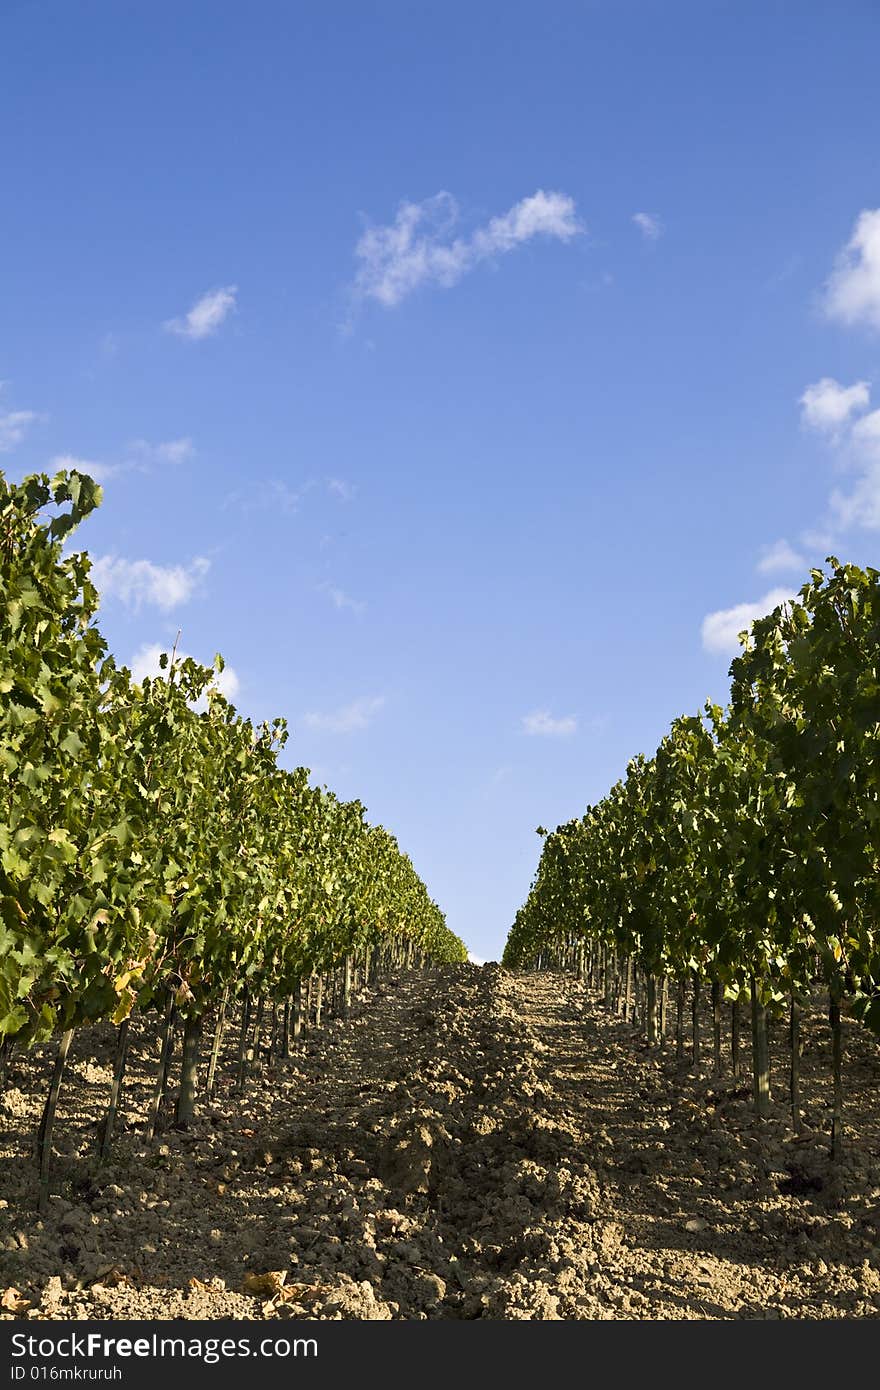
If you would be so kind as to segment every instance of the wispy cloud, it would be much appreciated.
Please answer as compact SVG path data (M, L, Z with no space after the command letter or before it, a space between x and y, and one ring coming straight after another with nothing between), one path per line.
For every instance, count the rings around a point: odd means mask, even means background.
M799 253L793 253L784 261L780 267L765 280L763 288L767 290L774 290L786 283L800 270L804 262L804 256Z
M833 271L825 287L824 305L827 315L846 324L862 324L880 330L880 208L863 210L858 217L850 240L839 254Z
M880 529L880 409L861 416L851 427L848 442L848 462L858 475L849 494L837 489L832 494L831 507L834 524L845 529L856 525L873 530Z
M577 219L574 201L565 194L538 190L466 237L453 235L461 216L454 196L444 191L421 202L402 202L392 225L368 227L356 245L355 254L359 264L354 284L355 298L375 300L386 308L394 307L425 283L451 288L480 263L508 253L538 236L567 242L584 229Z
M163 463L178 465L191 459L195 454L195 447L189 435L155 444L141 438L131 441L127 451L145 463Z
M536 710L522 717L521 722L521 731L530 736L553 737L569 737L576 733L578 725L576 716L553 717L548 710Z
M166 331L193 340L201 340L215 334L236 305L237 287L233 285L209 291L196 301L183 318L172 318L164 323Z
M343 610L349 610L357 614L362 614L366 608L366 603L360 600L356 600L340 588L328 583L320 586L322 592L326 593L336 609Z
M807 386L799 400L802 424L824 436L833 448L838 468L848 470L853 480L849 488L835 487L825 513L818 525L804 530L800 538L811 551L832 552L843 533L855 527L880 531L880 410L870 410L872 388L868 380L858 380L847 386L828 375ZM848 325L864 325L880 329L880 208L861 211L849 241L839 254L823 290L822 304L827 316ZM703 623L703 641L708 650L736 650L730 632L749 610L749 604L708 616ZM801 566L801 556L784 540L766 548L757 568L762 573L779 572Z
M614 278L610 271L603 271L599 275L583 280L579 282L578 288L590 294L602 292L609 289L614 283Z
M136 651L129 664L134 683L139 684L147 677L155 677L163 674L160 659L164 654L171 658L171 649L160 644L145 644ZM226 664L222 672L215 673L212 682L221 693L230 701L234 701L240 688L240 679L235 669ZM175 660L186 660L189 654L179 649L175 652Z
M334 711L305 713L302 721L305 726L316 731L338 734L343 734L366 729L385 704L385 696L360 697L349 704Z
M802 571L806 569L807 561L786 539L782 538L771 544L763 547L761 555L757 563L756 568L759 573L777 573L791 571Z
M504 795L504 789L509 783L514 770L510 764L502 764L497 767L488 775L480 779L476 786L477 793L483 800L490 802L500 794Z
M655 241L662 235L664 228L661 220L656 213L636 212L632 217L632 221L638 228L646 240Z
M869 410L871 390L870 382L862 380L846 388L832 378L824 378L807 388L801 398L803 422L828 437L834 447L839 466L848 470L855 480L849 489L838 487L832 492L825 522L829 545L834 544L834 533L859 526L869 529L880 529L880 410Z
M709 653L732 655L739 651L738 635L749 628L753 621L768 614L781 604L795 600L795 595L787 589L775 588L756 600L738 604L728 609L718 610L707 615L702 622L702 641L704 649Z
M314 480L308 480L296 489L279 479L255 481L248 489L237 489L226 496L223 503L224 508L234 508L246 515L257 511L268 510L289 515L297 512L304 498L315 486Z
M327 487L330 493L334 495L344 502L348 502L353 500L356 494L356 488L352 485L341 479L337 478L327 478Z
M205 557L196 557L190 565L160 566L146 559L134 560L109 555L97 557L93 562L91 577L103 599L118 599L127 608L135 612L145 605L152 605L166 611L180 606L191 598L210 568L210 563Z
M50 462L50 466L53 471L76 471L86 474L97 482L102 483L123 471L123 464L111 464L81 458L68 454L61 454L53 457Z
M833 378L826 377L807 387L800 398L803 424L823 432L836 433L848 422L851 416L867 408L870 400L870 384L866 381L859 381L846 388Z
M39 418L38 413L30 410L15 410L0 415L0 453L8 453L15 449L23 440L30 426Z
M856 526L880 531L880 410L870 410L871 387L867 379L845 386L829 376L807 387L801 399L804 423L824 433L834 447L838 466L849 471L854 480L848 490L839 486L831 494L829 508L819 527L830 548L842 533ZM824 290L823 305L828 316L848 325L866 325L880 330L880 208L863 210L857 218L851 238L839 254Z
M838 538L830 528L831 527L807 527L801 533L800 538L803 544L813 552L822 552L822 556L826 556L833 550Z
M136 439L127 444L119 462L107 462L88 459L69 453L53 456L51 466L57 470L76 470L87 474L101 483L125 473L135 471L148 473L153 465L179 465L195 456L195 448L190 437L184 437L154 444L142 439Z

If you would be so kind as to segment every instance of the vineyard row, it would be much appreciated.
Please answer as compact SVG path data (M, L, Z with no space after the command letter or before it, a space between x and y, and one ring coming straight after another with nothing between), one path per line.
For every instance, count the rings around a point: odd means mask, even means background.
M227 1012L239 1001L249 1028L261 1029L263 1007L290 1020L313 979L320 1013L322 980L341 972L343 997L350 999L352 972L395 968L408 960L463 961L467 954L391 833L366 821L364 807L309 784L306 768L285 769L278 760L288 735L283 718L256 726L238 714L216 687L222 659L211 670L171 653L156 676L135 681L128 669L115 663L95 622L98 603L86 552L65 553L70 532L100 503L101 489L77 471L0 483L0 1061L58 1035L58 1054L40 1129L41 1203L46 1201L53 1116L74 1029L108 1019L121 1030L116 1070L121 1085L128 1020L135 1011L158 1017L166 1056L179 1019L185 1059L179 1118L184 1122L195 1101L196 1062L204 1019L212 1010L221 1028ZM152 1132L163 1098L167 1068L161 1064L147 1132ZM105 1134L108 1144L119 1090L116 1082Z
M551 965L591 975L628 1016L636 987L643 993L640 1016L649 1044L655 1044L670 985L675 992L680 1052L687 988L696 1020L704 988L711 994L717 1066L722 1007L731 1005L732 1048L737 1057L741 1001L748 1000L751 1017L753 1086L756 1111L764 1116L770 1105L768 1020L786 1017L792 1044L791 1094L794 1125L799 1126L798 1065L802 1011L819 985L827 992L834 1088L832 1153L839 1156L842 1127L842 1009L880 1034L880 592L880 574L829 558L830 573L815 569L795 601L780 606L741 635L742 653L731 663L731 703L675 720L653 758L635 757L610 792L582 816L541 835L544 842L536 877L509 933L503 960L512 969Z

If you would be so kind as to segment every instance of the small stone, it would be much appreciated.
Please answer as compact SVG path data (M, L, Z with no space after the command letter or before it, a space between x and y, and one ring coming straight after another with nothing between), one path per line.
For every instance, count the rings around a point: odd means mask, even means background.
M61 1231L81 1231L91 1224L91 1219L90 1214L78 1208L72 1208L61 1217L59 1224Z
M706 1221L698 1217L690 1219L686 1222L684 1228L686 1232L693 1233L700 1233L708 1227Z

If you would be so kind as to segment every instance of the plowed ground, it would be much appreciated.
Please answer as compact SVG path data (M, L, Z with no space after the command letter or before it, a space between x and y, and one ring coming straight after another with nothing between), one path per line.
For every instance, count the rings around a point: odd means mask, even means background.
M167 1130L147 1148L141 1130L156 1057L152 1036L135 1037L115 1154L103 1167L92 1156L112 1071L112 1030L83 1030L76 1041L59 1113L50 1214L38 1221L31 1146L51 1066L51 1053L17 1061L0 1112L0 1288L19 1291L3 1315L29 1318L582 1319L880 1317L880 1162L877 1095L880 1049L853 1024L847 1030L847 1144L843 1165L833 1170L826 1153L828 1032L818 1017L808 1023L804 1064L805 1133L794 1137L783 1104L760 1126L752 1117L747 1078L716 1080L678 1065L669 1045L651 1054L632 1028L609 1016L581 984L548 974L514 976L493 965L413 973L360 994L350 1023L332 1022L299 1041L290 1060L261 1070L238 1095L227 1078L188 1131ZM783 1095L785 1056L776 1037L774 1083Z

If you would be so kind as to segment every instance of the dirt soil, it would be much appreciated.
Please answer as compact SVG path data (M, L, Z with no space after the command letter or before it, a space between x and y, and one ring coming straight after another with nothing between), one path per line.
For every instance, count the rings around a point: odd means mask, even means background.
M290 1060L262 1070L238 1096L228 1078L188 1131L167 1130L148 1148L141 1134L157 1051L152 1035L136 1035L114 1159L102 1167L92 1155L112 1072L113 1029L83 1030L76 1040L58 1117L50 1213L38 1220L32 1145L52 1060L49 1050L13 1064L9 1088L0 1102L0 1299L2 1316L30 1318L562 1319L873 1318L880 1316L880 1161L877 1094L880 1048L854 1025L848 1027L846 1154L837 1172L828 1160L828 1031L819 1018L808 1022L804 1066L805 1132L795 1138L782 1103L761 1126L753 1119L746 1078L717 1080L677 1065L672 1046L651 1054L632 1028L609 1016L582 984L549 974L516 976L493 965L415 972L360 994L351 1022L333 1021L298 1042ZM783 1055L774 1037L775 1082L784 1093Z

